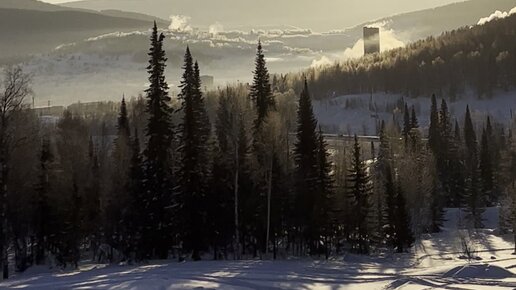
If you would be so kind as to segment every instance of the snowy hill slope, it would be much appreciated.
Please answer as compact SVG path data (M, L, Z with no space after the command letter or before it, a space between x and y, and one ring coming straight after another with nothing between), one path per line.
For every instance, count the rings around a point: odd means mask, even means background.
M406 101L409 107L414 106L419 120L419 124L425 133L429 125L431 100L428 96L413 98L404 98L400 95L379 93L371 95L347 95L314 102L314 111L320 124L324 127L326 133L376 135L376 125L378 120L383 120L388 123L394 119L401 123L403 119L402 111L403 105ZM488 115L498 123L508 125L516 112L516 91L503 92L499 90L491 99L479 99L472 93L466 95L457 100L447 99L451 115L457 119L460 125L463 121L466 107L469 104L473 118L479 124L483 123Z
M459 209L448 209L443 232L438 234L425 236L417 242L411 253L399 255L387 255L368 257L349 255L342 257L335 257L329 261L304 259L294 259L278 261L210 261L178 263L174 261L151 263L139 266L111 266L88 263L84 263L78 271L54 271L41 267L29 269L26 273L0 283L1 289L190 289L390 289L511 289L516 287L516 256L512 255L513 243L511 238L495 235L498 224L498 208L489 208L484 215L487 228L472 234L471 246L476 249L475 259L470 262L461 258L462 253L458 236L461 230Z

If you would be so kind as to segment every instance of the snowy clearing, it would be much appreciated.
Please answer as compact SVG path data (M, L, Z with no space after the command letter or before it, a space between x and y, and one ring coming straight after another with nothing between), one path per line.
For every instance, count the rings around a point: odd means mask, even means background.
M431 99L428 95L416 98L407 98L397 94L378 93L371 96L367 94L355 95L347 95L314 102L314 112L320 124L324 125L328 133L339 133L350 134L355 133L363 135L377 134L376 124L379 119L387 122L393 119L393 114L397 105L407 103L409 107L414 106L418 116L419 124L425 133L429 125L430 115ZM461 123L463 122L466 106L470 106L473 119L482 124L487 116L502 124L509 124L513 117L515 109L516 91L498 91L490 98L478 99L473 92L466 93L457 100L447 99L451 114ZM396 118L402 123L402 111L398 110Z
M397 255L386 255L369 257L349 255L334 258L330 260L292 259L280 261L261 261L257 260L235 261L208 261L179 263L175 261L156 262L138 266L124 266L83 263L78 271L53 271L43 267L34 267L10 280L0 283L2 289L192 289L406 289L516 289L516 256L512 255L514 246L511 236L497 236L498 216L498 208L489 208L484 215L485 223L488 228L469 233L474 251L474 258L469 262L463 257L460 240L466 230L459 228L460 211L456 209L447 209L445 228L440 234L425 235L416 243L412 253Z

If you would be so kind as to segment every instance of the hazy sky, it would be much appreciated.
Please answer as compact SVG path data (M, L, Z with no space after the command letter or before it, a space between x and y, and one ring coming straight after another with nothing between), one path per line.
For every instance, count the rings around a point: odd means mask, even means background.
M114 9L143 13L166 19L175 15L185 15L190 17L192 26L203 28L218 23L222 24L227 29L243 29L285 26L307 28L320 32L335 29L342 29L366 22L401 13L435 7L465 0L93 0L83 2L79 2L72 7L97 10ZM71 0L41 0L51 3L73 2Z
M436 4L434 5L441 5L447 3L458 2L465 1L463 0L427 0L424 2L432 3L432 2ZM46 2L54 4L63 3L67 2L82 1L80 0L40 0L38 1ZM389 5L396 4L391 2L404 2L402 1L385 1L386 5ZM342 0L344 1L346 0Z
M41 0L39 1L51 3L53 4L56 4L68 2L78 1L80 0Z

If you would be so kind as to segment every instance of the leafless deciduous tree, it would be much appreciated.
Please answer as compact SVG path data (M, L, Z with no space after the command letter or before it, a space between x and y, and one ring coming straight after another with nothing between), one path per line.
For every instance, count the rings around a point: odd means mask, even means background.
M25 108L25 99L32 93L31 86L31 76L23 71L20 66L11 66L4 69L3 76L3 80L0 84L0 251L1 255L0 264L3 270L3 279L8 278L7 247L7 200L8 190L7 185L9 173L8 162L9 162L10 150L22 141L23 137L16 138L14 133L17 129L15 120L17 115Z

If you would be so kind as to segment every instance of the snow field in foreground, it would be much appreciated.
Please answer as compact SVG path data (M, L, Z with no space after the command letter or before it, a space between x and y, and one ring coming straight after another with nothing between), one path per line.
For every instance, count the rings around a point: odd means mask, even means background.
M146 289L315 289L383 289L387 290L396 289L516 289L516 256L512 255L514 245L510 236L497 236L498 208L489 208L484 215L486 229L475 231L468 231L458 227L462 213L457 209L448 209L446 215L447 220L441 233L423 236L416 244L411 253L399 255L390 254L370 257L347 255L332 258L328 261L307 259L293 259L278 261L260 261L256 260L236 261L208 261L179 263L175 261L160 261L152 262L147 265L131 266L106 265L83 263L78 271L52 271L45 267L32 267L27 272L0 283L0 289L129 289L133 290ZM469 235L474 253L471 262L463 258L460 239L465 233Z

